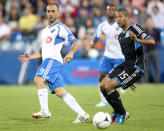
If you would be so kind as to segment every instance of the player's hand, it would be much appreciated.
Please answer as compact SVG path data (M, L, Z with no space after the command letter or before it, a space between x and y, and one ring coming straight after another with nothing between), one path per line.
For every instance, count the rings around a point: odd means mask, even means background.
M65 56L64 61L64 63L68 63L72 60L73 56L73 54L74 53L70 52Z
M20 55L18 58L18 60L22 62L26 62L26 61L30 60L30 58L28 54L23 54L25 55Z
M130 87L133 92L136 92L136 87L133 85L130 86Z
M131 30L130 33L129 33L133 40L134 39L136 41L139 39L137 37Z

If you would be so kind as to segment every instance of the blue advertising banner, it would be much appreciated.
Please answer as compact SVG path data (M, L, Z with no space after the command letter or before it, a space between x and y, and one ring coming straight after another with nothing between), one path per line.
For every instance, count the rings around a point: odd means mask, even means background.
M66 84L73 85L71 84L80 85L93 85L98 84L98 72L99 60L95 59L74 59L73 61L68 64L65 64L64 67L63 74L63 78L65 82L65 84Z
M73 59L73 61L68 64L64 64L63 72L62 73L64 81L66 85L94 85L98 84L98 68L100 60L98 59ZM20 72L21 67L21 63L17 60L17 58L19 55L24 53L25 52L17 51L0 51L0 84L7 84L16 85L18 81L18 77ZM24 82L25 83L32 83L37 69L38 67L38 61L36 60L31 60L29 64L25 75ZM160 69L161 81L159 82L164 82L164 69L163 64L164 66L164 60L162 56L164 56L164 49L160 49L159 51ZM155 76L155 74L153 74L153 70L152 68L151 72L153 75L154 78Z

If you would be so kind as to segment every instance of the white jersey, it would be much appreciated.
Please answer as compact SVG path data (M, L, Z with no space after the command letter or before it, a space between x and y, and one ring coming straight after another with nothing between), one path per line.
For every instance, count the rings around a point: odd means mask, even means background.
M72 44L73 42L77 41L77 40L70 30L69 29L69 28L60 22L57 22L57 23L51 26L47 27L44 29L43 30L41 34L41 45L42 55L42 59L45 60L47 58L51 58L60 62L63 63L63 59L61 55L61 51L63 44L68 44L68 43Z
M106 56L112 58L124 58L123 54L122 53L120 45L118 40L118 36L122 31L121 27L120 29L119 27L117 23L117 22L112 23L114 24L110 24L107 20L103 22L98 26L96 33L94 37L94 40L98 40L104 33L105 37L105 47L104 56Z

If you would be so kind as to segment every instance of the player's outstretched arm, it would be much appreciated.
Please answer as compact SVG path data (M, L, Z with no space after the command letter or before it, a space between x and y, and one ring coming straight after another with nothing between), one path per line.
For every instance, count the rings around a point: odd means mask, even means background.
M32 59L37 59L41 57L41 51L40 50L32 54L28 54L20 55L18 58L19 61L24 62L28 61Z
M77 42L74 42L73 41L72 46L70 50L67 55L66 55L64 59L64 63L68 63L73 59L73 55L76 51L78 47L78 43Z
M137 42L141 43L142 44L151 45L155 45L155 42L153 38L152 37L147 39L141 39L137 38L137 36L132 32L130 32L130 36Z

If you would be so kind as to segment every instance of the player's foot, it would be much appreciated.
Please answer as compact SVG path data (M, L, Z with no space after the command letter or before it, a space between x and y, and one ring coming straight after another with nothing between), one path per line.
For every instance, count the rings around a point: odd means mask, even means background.
M51 117L51 113L50 112L40 111L41 112L34 113L33 112L32 117L37 119L42 118L50 118Z
M115 119L115 121L113 121L113 124L123 124L124 120L127 120L130 116L130 115L127 111L125 115L119 115L119 113Z
M83 115L78 115L75 121L72 122L73 124L82 123L88 120L89 118L89 114L87 113Z
M112 112L112 116L111 117L112 123L114 123L116 119L119 115L119 114L114 113L116 112Z
M97 104L96 107L102 107L106 106L107 107L109 105L108 102L101 102Z
M121 88L120 89L120 93L123 94L127 91Z

